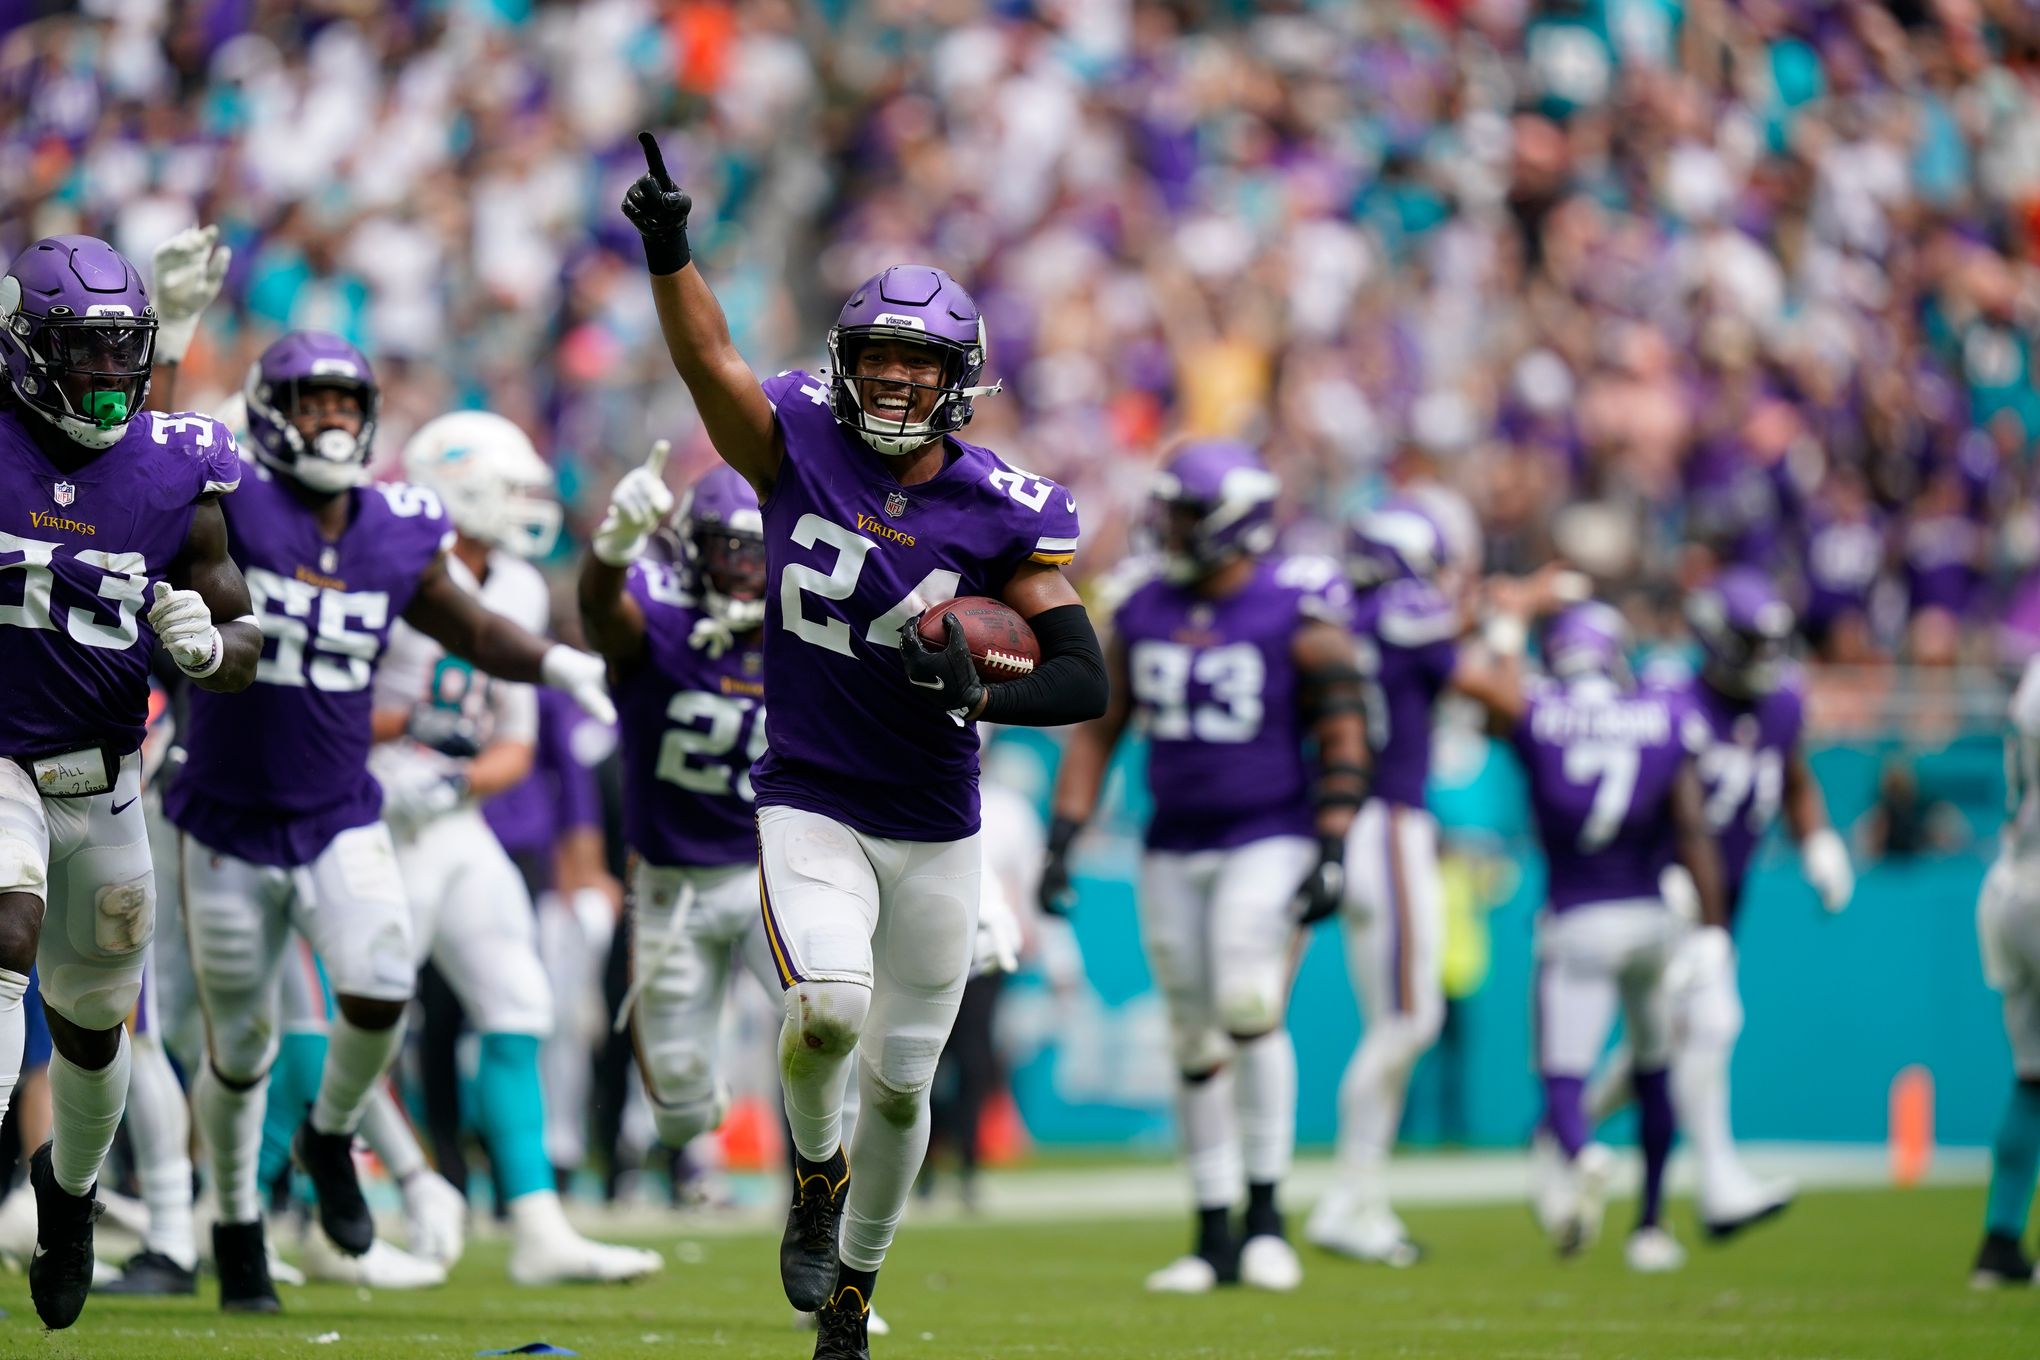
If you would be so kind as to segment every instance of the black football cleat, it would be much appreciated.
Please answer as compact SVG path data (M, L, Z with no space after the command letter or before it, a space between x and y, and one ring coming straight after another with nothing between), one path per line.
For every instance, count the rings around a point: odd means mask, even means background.
M144 1249L122 1267L119 1277L93 1286L95 1292L110 1295L161 1297L172 1296L188 1296L196 1293L196 1270L182 1267L165 1254Z
M845 1286L837 1290L816 1314L818 1335L813 1360L870 1360L868 1334L869 1304L855 1287Z
M826 1163L814 1163L795 1155L793 1194L780 1249L781 1280L787 1299L800 1312L822 1311L835 1289L838 1243L850 1172L844 1152L839 1148Z
M2008 1287L2027 1287L2036 1283L2033 1262L2026 1257L2017 1238L1999 1233L1986 1234L1980 1247L1970 1278L1971 1287L1978 1289L1992 1289Z
M263 1222L259 1219L245 1223L216 1222L212 1228L215 1265L220 1281L220 1306L223 1311L268 1314L281 1312L281 1305L271 1278Z
M312 1182L320 1223L334 1245L349 1256L362 1256L374 1243L375 1225L363 1195L352 1153L352 1134L325 1134L314 1129L308 1116L300 1125L292 1145L293 1159Z
M38 1218L37 1242L28 1272L31 1295L37 1314L49 1330L68 1328L80 1315L90 1289L94 1260L94 1225L105 1207L96 1200L96 1184L80 1197L66 1192L55 1181L49 1141L44 1143L31 1158L30 1179L35 1196Z

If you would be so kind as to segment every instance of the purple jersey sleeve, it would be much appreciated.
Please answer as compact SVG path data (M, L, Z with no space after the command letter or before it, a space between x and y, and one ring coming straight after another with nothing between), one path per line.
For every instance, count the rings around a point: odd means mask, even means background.
M1447 685L1458 660L1459 613L1441 593L1426 583L1411 581L1392 584L1366 593L1356 609L1357 650L1364 683L1365 717L1374 760L1372 795L1396 806L1424 807L1433 743L1433 714L1438 696Z
M1695 764L1705 792L1707 821L1718 841L1732 913L1737 909L1757 847L1776 823L1782 804L1785 768L1800 740L1804 721L1803 677L1794 670L1770 693L1751 700L1723 694L1698 676L1684 681L1676 690L1702 737Z

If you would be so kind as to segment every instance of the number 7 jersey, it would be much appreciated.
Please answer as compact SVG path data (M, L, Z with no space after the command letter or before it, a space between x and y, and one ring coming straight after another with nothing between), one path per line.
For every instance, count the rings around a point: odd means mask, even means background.
M769 689L768 748L753 775L759 806L789 805L829 817L871 836L917 841L948 841L972 835L979 826L977 739L973 726L938 710L907 681L897 649L900 625L933 604L964 595L999 596L1022 564L1066 565L1074 555L1079 532L1074 499L1054 482L1012 469L987 450L950 436L953 455L934 479L903 488L881 455L847 436L831 415L826 382L795 370L763 384L783 437L784 455L772 493L761 502L769 570L764 650Z

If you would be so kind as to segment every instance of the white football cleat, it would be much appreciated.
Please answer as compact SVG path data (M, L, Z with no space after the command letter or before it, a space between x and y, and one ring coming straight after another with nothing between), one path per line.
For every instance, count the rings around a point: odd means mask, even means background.
M868 1335L879 1336L889 1335L891 1331L890 1325L874 1310L866 1314L866 1329ZM794 1309L793 1318L795 1330L812 1331L816 1330L818 1323L817 1314Z
M1790 1205L1796 1193L1797 1186L1787 1178L1762 1182L1746 1175L1725 1192L1705 1193L1708 1187L1704 1187L1697 1208L1704 1230L1711 1240L1725 1240L1748 1228L1778 1216Z
M301 1287L306 1284L306 1277L303 1271L283 1259L279 1254L274 1235L265 1233L265 1245L269 1272L273 1284ZM313 1227L315 1232L323 1231Z
M468 1205L460 1192L436 1172L428 1169L419 1171L402 1184L408 1248L411 1254L449 1268L458 1263L464 1251L465 1227Z
M1660 1227L1652 1226L1638 1229L1631 1234L1625 1246L1625 1261L1632 1271L1649 1274L1674 1272L1682 1268L1687 1260L1685 1250L1669 1232Z
M1171 1294L1201 1294L1211 1292L1218 1284L1217 1270L1203 1256L1185 1255L1146 1276L1145 1289L1149 1292Z
M1304 1237L1308 1243L1330 1250L1337 1250L1333 1243L1343 1237L1350 1222L1362 1215L1360 1196L1348 1186L1338 1186L1327 1193L1317 1203L1305 1224Z
M35 1196L25 1179L21 1184L0 1200L0 1255L17 1268L25 1268L31 1259L37 1243L38 1229L38 1214Z
M1291 1292L1300 1286L1303 1278L1301 1263L1293 1247L1284 1238L1270 1234L1261 1234L1248 1239L1242 1247L1239 1265L1240 1282L1248 1286L1273 1292Z
M1320 1222L1320 1215L1314 1214L1307 1230L1307 1240L1321 1249L1361 1262L1404 1268L1416 1264L1422 1252L1410 1239L1405 1224L1389 1209L1377 1209L1371 1212L1354 1213L1341 1220Z
M1614 1155L1604 1144L1589 1141L1581 1150L1573 1165L1576 1177L1578 1249L1582 1250L1593 1245L1600 1236L1609 1184L1615 1168Z
M416 1290L436 1287L445 1283L447 1275L444 1265L416 1256L378 1237L363 1256L355 1257L343 1254L314 1222L304 1234L301 1253L306 1275L311 1279L383 1290Z
M571 1283L621 1283L640 1279L663 1270L664 1260L656 1251L594 1242L570 1231L539 1236L520 1236L511 1250L508 1275L517 1285L532 1286Z

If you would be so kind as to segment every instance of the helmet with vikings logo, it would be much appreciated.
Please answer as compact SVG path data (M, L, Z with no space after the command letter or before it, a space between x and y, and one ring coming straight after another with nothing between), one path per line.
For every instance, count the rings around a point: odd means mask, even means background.
M1238 557L1262 555L1274 546L1277 531L1273 517L1280 484L1252 447L1240 442L1214 439L1187 443L1156 473L1153 484L1154 517L1152 527L1169 580L1185 585L1204 578Z
M1568 682L1591 678L1609 680L1627 689L1631 678L1628 665L1629 629L1622 615L1612 606L1594 599L1567 606L1549 620L1542 631L1541 648L1546 670L1557 679Z
M924 265L896 265L861 284L844 305L827 337L831 408L837 422L880 453L895 456L908 454L967 425L972 416L974 398L999 392L1000 384L977 386L985 364L985 326L975 300L945 271ZM859 377L856 370L863 351L881 342L916 347L927 352L937 379Z
M23 250L0 280L0 356L4 356L9 384L17 400L84 448L103 451L118 442L147 398L158 320L136 267L105 242L89 236L71 235L40 239Z
M1403 579L1434 580L1452 556L1446 534L1433 514L1413 498L1397 497L1361 514L1354 522L1348 538L1347 559L1348 574L1357 588L1365 589Z
M757 493L750 483L732 468L719 463L691 486L676 515L681 555L708 611L735 633L760 627L764 619L767 570L762 518Z
M1734 566L1726 569L1708 586L1688 595L1685 614L1705 654L1703 674L1718 689L1729 695L1756 697L1773 692L1780 685L1788 659L1788 645L1795 623L1794 613L1765 574L1750 567Z
M356 348L335 334L305 330L288 333L267 347L250 368L244 387L249 434L259 461L315 492L329 495L366 483L380 393L368 361ZM362 416L356 432L332 425L316 430L308 439L293 419L307 394L325 387L353 395Z

